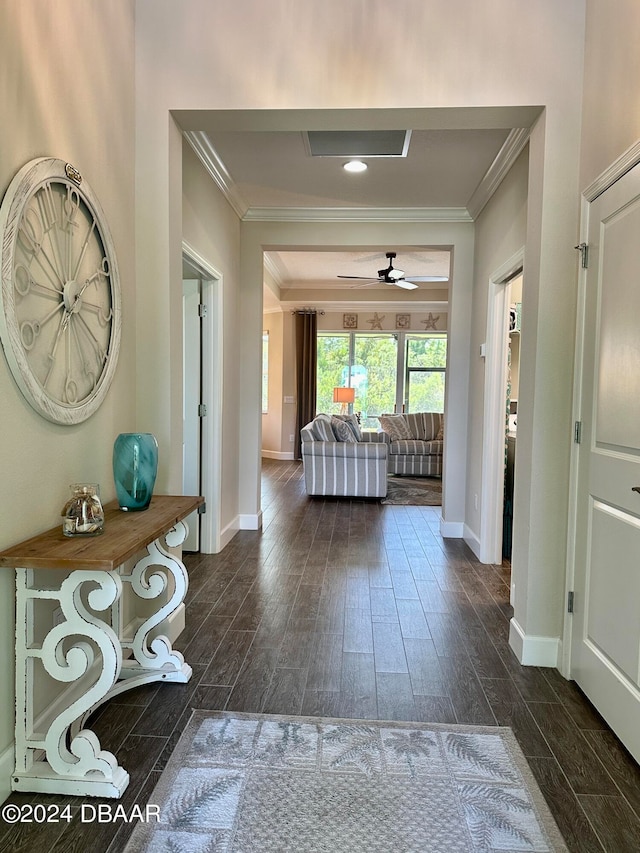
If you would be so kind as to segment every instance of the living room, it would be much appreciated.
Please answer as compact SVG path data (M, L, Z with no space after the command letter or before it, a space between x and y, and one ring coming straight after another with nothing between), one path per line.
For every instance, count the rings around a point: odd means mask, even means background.
M334 387L352 387L355 399L346 403L349 411L360 414L362 429L379 429L378 416L386 412L417 411L444 411L447 340L447 301L429 301L426 307L414 306L408 314L405 304L401 313L392 305L376 306L377 310L366 310L343 312L317 309L317 393L316 408L318 412L339 413L343 404L333 399ZM290 347L293 337L290 327L292 314L283 314L283 308L278 307L265 312L264 329L268 336L268 390L263 402L262 457L278 459L292 459L291 436L295 427L293 402L295 387L292 383L293 352L283 348L285 338ZM347 332L344 323L355 324ZM429 324L430 331L425 331L425 323Z
M516 500L522 526L514 538L516 620L520 629L513 642L535 662L568 670L565 611L574 356L580 193L640 137L636 102L638 10L630 0L608 9L595 2L519 4L496 0L488 10L469 3L462 21L445 2L411 3L407 13L364 15L360 4L305 5L190 2L188 16L182 4L145 2L85 6L68 0L51 5L13 0L3 5L1 35L7 82L3 110L3 189L22 165L36 155L56 154L79 166L97 191L112 227L123 283L123 335L119 367L104 406L85 424L69 427L48 423L28 407L4 364L0 384L5 432L1 504L3 549L55 523L67 485L81 477L110 485L113 438L125 428L156 433L161 450L158 490L177 494L182 484L182 343L179 283L184 240L221 275L219 328L224 330L219 380L220 410L214 414L221 444L213 455L220 489L207 495L220 547L239 532L260 527L261 355L265 250L374 246L380 253L405 246L453 246L455 287L448 309L449 363L447 379L447 484L443 518L448 533L479 535L484 394L484 364L479 351L486 338L486 309L493 273L526 245L525 328L518 429L521 482ZM184 132L234 126L251 131L315 124L336 127L369 111L369 124L401 116L412 124L503 123L532 130L528 146L475 223L421 222L312 223L241 220L184 139ZM13 581L6 572L2 597L3 650L1 666L10 682L13 665ZM6 753L2 776L8 791L13 737L13 700L7 694L0 710L0 734ZM399 50L390 64L379 61L378 46L392 33ZM271 38L274 15L288 32ZM314 295L299 295L301 303L321 307ZM68 33L83 32L70 52ZM363 321L385 307L363 310Z

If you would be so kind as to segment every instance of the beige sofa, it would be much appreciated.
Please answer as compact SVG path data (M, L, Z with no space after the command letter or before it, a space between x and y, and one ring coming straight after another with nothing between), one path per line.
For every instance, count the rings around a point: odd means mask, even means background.
M392 474L415 476L442 476L444 417L442 413L428 413L409 413L401 415L383 415L379 417L381 428L389 447L388 458L388 472Z

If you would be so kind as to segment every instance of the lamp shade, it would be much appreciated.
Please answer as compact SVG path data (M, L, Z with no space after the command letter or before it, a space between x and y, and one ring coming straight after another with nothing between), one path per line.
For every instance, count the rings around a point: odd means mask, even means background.
M347 387L334 387L333 392L333 402L336 403L347 404L355 402L355 388Z

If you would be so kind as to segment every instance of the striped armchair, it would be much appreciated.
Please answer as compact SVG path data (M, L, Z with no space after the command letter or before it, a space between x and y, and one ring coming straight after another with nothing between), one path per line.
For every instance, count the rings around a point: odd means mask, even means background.
M383 498L387 493L387 459L388 447L383 435L379 433L362 433L354 416L332 416L320 414L301 430L301 449L307 495Z

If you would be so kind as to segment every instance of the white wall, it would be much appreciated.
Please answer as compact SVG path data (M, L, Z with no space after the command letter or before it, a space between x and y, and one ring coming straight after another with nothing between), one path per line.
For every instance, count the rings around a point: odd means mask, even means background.
M119 0L88 4L82 0L61 0L55 3L38 0L3 0L0 8L0 195L4 193L14 174L25 163L36 156L54 156L73 163L94 190L104 210L114 240L121 280L123 328L119 365L111 388L100 410L85 423L70 427L56 426L44 420L26 403L13 380L4 357L0 355L0 423L4 439L0 445L0 550L60 523L60 509L68 496L68 484L79 481L99 481L105 501L115 497L111 465L113 441L118 433L135 429L135 369L134 174L134 2ZM0 801L9 791L10 758L2 751L13 742L14 700L14 579L11 570L0 573L0 682L5 686L0 697Z
M271 311L263 316L263 330L269 333L268 352L268 407L267 412L262 414L262 455L272 458L286 458L286 453L292 454L292 447L287 448L283 441L282 433L284 404L283 373L284 367L284 355L283 351L284 335L283 324L284 316L282 311Z
M269 412L262 415L261 423L262 433L262 455L274 459L293 459L294 442L290 441L290 435L295 434L296 420L295 352L294 337L294 318L289 308L280 305L281 291L269 269L265 265L264 274L265 293L269 294L269 308L265 299L265 313L263 319L263 330L269 330ZM274 309L272 303L279 306Z
M238 217L210 178L189 144L185 141L182 147L182 234L185 241L211 266L222 275L222 334L223 338L222 359L222 440L220 513L219 522L221 532L237 529L239 440L237 422L237 413L242 392L239 379L238 341L235 332L239 325L238 285L239 269L240 225ZM204 423L205 428L212 428L212 418ZM182 442L181 425L179 437Z
M476 509L474 497L482 495L483 432L485 396L485 359L480 357L480 345L487 341L487 319L489 283L494 273L514 256L525 245L528 175L528 149L524 150L476 222L476 246L474 270L470 380L470 409L468 443L468 488L465 507L465 521L472 535L478 540L481 535L481 503Z
M640 78L640 52L637 47L640 40L640 4L635 0L620 0L604 3L599 0L587 0L585 67L584 76L582 141L580 152L580 190L584 189L593 181L625 151L640 140L640 111L638 107L638 82Z

